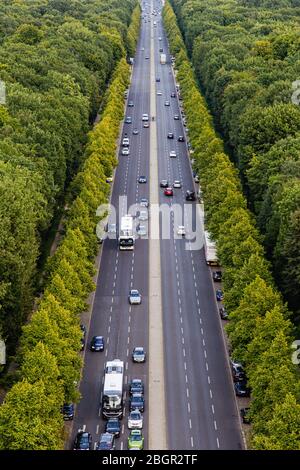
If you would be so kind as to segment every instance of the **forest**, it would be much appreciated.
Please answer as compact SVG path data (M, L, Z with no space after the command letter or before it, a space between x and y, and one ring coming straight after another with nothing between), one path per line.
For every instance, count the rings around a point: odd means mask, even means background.
M87 136L117 62L134 48L134 40L127 31L136 1L96 0L83 1L73 0L26 0L22 1L4 0L0 2L0 79L6 90L5 100L0 106L0 335L6 342L9 355L13 354L22 326L33 305L33 298L37 293L37 266L41 252L55 213L63 205L66 188L83 163L84 148L87 142Z
M213 116L216 127L226 141L227 149L239 172L248 206L255 215L275 280L292 312L292 320L300 332L300 108L300 4L298 0L206 0L172 0L180 28L199 83Z

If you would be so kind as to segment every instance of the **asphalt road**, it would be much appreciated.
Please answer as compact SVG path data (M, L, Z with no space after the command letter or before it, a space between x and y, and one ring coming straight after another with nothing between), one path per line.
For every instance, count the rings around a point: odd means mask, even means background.
M188 241L177 239L171 232L171 239L161 240L161 261L165 379L168 449L242 449L242 441L231 377L227 361L210 269L206 265L202 249L192 250ZM117 240L104 240L101 262L84 358L84 367L80 390L82 398L76 409L70 447L79 428L89 431L92 435L94 447L104 429L106 422L102 419L100 406L105 362L117 358L123 360L126 365L125 376L125 415L122 421L122 433L116 444L117 449L127 449L128 384L131 378L143 378L145 385L144 437L146 449L148 438L147 432L148 422L147 383L148 369L147 364L134 364L131 359L131 353L134 346L144 346L148 351L148 240L136 240L134 251L118 251ZM177 203L182 207L196 204L185 201L185 190L194 187L186 144L177 141L178 135L184 135L182 120L176 122L172 116L180 113L178 100L169 96L176 89L170 62L161 66L159 47L170 57L160 15L151 16L151 22L142 20L140 37L137 49L130 90L127 103L132 100L135 106L126 108L126 116L132 116L133 124L124 124L122 138L126 132L130 140L130 156L119 155L119 164L116 171L111 201L118 214L128 212L123 201L118 209L119 196L127 196L128 207L149 195L148 184L137 184L137 178L141 175L149 176L149 129L142 127L142 113L150 113L150 67L149 63L150 51L150 34L154 34L156 76L160 78L155 87L163 93L157 97L156 124L150 121L150 125L157 125L159 179L168 179L172 184L175 179L181 179L182 189L174 189L174 196L169 198L161 192L160 202L171 205ZM105 352L93 353L88 348L93 335L103 335L106 341ZM141 306L131 306L127 302L130 288L138 288L143 297ZM186 230L190 231L195 218L195 214L192 221L183 220ZM168 154L171 149L177 151L177 158L169 158ZM167 139L167 132L174 132L174 139ZM171 217L171 229L179 223ZM134 128L139 128L139 135L131 135ZM164 106L165 100L170 101L170 106ZM158 10L159 1L153 1ZM157 26L153 28L153 20L157 21Z

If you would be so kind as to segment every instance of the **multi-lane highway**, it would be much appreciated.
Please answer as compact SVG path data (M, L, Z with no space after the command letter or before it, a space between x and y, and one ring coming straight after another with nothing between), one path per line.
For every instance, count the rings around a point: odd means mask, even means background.
M170 238L160 240L160 253L163 331L163 351L165 403L165 416L160 419L165 422L167 431L166 440L168 449L239 449L243 448L238 416L217 307L210 269L206 265L202 249L195 250L193 244L175 236L178 223L171 214L170 225ZM149 321L148 295L149 277L149 240L137 239L133 251L119 251L117 241L108 239L103 242L100 268L88 332L87 344L84 354L84 366L80 390L82 398L76 409L73 427L71 447L78 428L91 432L94 447L105 427L101 414L101 397L105 361L117 358L123 360L125 365L125 412L122 421L121 436L116 441L116 449L127 449L128 384L132 378L142 378L145 385L145 406L143 431L146 449L148 445L148 426L149 402L148 356L145 364L132 363L131 353L134 346L143 346L148 353ZM166 179L172 184L174 180L181 180L182 187L174 190L173 197L166 197L160 188L159 203L183 207L197 204L185 201L185 191L194 187L186 143L177 141L178 135L185 135L182 120L174 120L174 114L181 114L177 95L171 98L171 93L176 91L170 60L164 65L160 64L160 47L170 57L160 12L161 2L152 0L144 8L140 37L137 47L127 105L131 100L135 106L126 108L126 116L132 116L132 124L124 124L122 138L127 134L130 140L130 156L124 156L119 151L119 163L115 175L111 199L111 204L125 215L129 206L140 201L142 197L149 197L149 186L155 182L149 179L149 159L154 147L150 139L150 128L143 128L142 113L150 113L150 93L155 93L156 107L155 121L150 121L150 126L156 126L157 146L158 180ZM106 341L104 353L93 353L88 348L93 335L103 335ZM131 288L137 288L142 295L142 304L138 306L129 306L128 293ZM191 231L194 221L185 219L183 223L187 232ZM138 184L137 179L144 174L148 179L147 184ZM168 157L171 150L176 150L177 158ZM119 196L127 196L127 203L123 200L119 203ZM140 131L136 136L131 133L134 127ZM168 132L173 132L174 139L167 139ZM158 15L152 15L153 8L157 11Z

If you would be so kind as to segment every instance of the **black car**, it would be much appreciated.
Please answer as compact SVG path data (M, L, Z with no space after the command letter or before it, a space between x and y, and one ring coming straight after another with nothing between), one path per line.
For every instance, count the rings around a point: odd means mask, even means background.
M246 380L242 380L234 383L235 392L236 396L243 397L249 397L250 395L250 389L247 385L247 384Z
M174 134L171 132L169 132L167 136L168 139L173 139L174 138Z
M96 450L114 450L115 446L114 441L114 435L106 432L107 433L102 433L96 447Z
M103 351L104 349L104 338L101 336L94 336L92 339L91 344L91 348L90 346L91 351Z
M81 343L81 352L84 349L86 340L86 328L82 323L80 326L82 332Z
M76 436L73 449L76 450L92 450L92 438L90 433L80 430L79 430Z
M120 435L121 426L120 422L118 418L111 418L106 422L105 431L107 433L109 433L114 435L115 437L119 437Z
M144 412L144 398L142 394L143 393L133 393L130 398L130 403L129 405L130 411L137 409L141 412Z
M176 93L175 92L171 92L170 96L173 98L177 97L176 96Z
M143 183L147 183L147 180L146 176L140 176L138 179L138 183L141 183L139 184Z
M168 181L166 180L161 180L160 185L161 188L167 188L169 185Z
M159 52L163 52L163 48L161 48L160 47Z
M180 135L178 138L179 143L180 142L184 142L185 140L184 136Z
M134 393L138 393L143 394L144 392L144 385L141 379L132 379L132 380L129 385L129 392L131 396Z
M66 420L73 420L74 416L74 404L72 403L65 403L62 408L63 419Z
M214 271L213 274L213 280L216 282L221 282L222 280L222 271Z
M158 77L156 77L156 82L160 82L160 78Z
M240 411L240 413L242 420L244 424L250 424L251 422L251 417L250 419L249 414L250 408L248 407L244 408L243 407Z
M238 362L236 362L231 359L230 361L231 365L231 370L233 378L235 382L240 381L244 381L246 377L246 375L243 366Z
M219 313L222 320L227 320L228 318L228 314L226 308L222 306L222 307L219 308Z
M195 195L195 191L193 191L187 190L186 193L186 200L189 201L195 201L196 197Z

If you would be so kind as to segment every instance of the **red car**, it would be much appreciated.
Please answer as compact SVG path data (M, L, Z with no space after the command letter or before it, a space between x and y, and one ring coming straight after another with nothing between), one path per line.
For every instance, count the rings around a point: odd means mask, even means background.
M164 190L164 194L167 196L173 196L173 191L172 187L168 187Z

